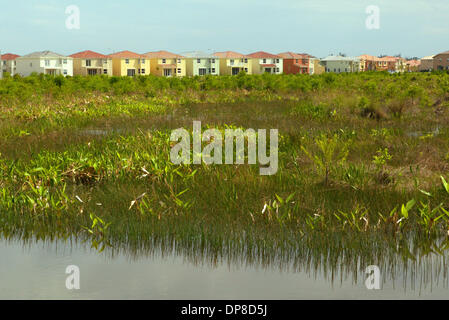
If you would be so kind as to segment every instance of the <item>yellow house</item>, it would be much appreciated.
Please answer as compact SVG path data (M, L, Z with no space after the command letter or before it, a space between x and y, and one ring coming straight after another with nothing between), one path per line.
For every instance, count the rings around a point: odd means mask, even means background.
M127 76L146 75L150 75L150 61L143 55L128 51L123 51L111 54L108 57L112 58L113 72L113 76Z
M95 52L87 50L82 52L77 53L70 55L73 59L73 75L80 75L84 76L89 75L105 75L112 76L112 59L105 55Z
M151 68L150 73L157 76L172 77L184 77L186 74L186 60L183 56L165 51L158 51L156 52L149 52L143 55L150 61Z
M236 52L231 51L227 51L223 52L217 52L213 54L219 59L220 63L220 75L236 75L243 71L244 71L248 74L252 74L252 67L251 58L245 55Z

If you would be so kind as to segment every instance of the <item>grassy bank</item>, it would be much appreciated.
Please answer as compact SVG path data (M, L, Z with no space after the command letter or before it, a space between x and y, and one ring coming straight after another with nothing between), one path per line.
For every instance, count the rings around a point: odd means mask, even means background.
M244 258L250 261L287 261L291 259L329 259L337 263L341 258L353 261L386 261L396 253L408 260L433 251L446 251L449 226L449 188L442 177L449 181L449 130L449 74L402 74L367 73L361 74L306 76L251 76L168 79L152 77L124 78L59 78L39 76L27 78L8 78L0 82L0 226L4 237L40 238L77 237L88 239L100 248L105 244L128 251L158 247L182 251L193 256ZM204 128L228 128L280 129L279 170L275 176L259 176L259 165L173 165L170 161L170 131L181 126L191 131L193 120L200 120Z

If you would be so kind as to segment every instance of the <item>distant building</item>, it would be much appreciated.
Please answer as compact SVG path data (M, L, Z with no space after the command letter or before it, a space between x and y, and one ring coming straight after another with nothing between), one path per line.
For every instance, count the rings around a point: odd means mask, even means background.
M265 73L276 74L283 74L283 58L278 55L276 55L262 51L260 51L248 55L251 59L252 66L252 70L253 74L261 74Z
M113 76L127 76L131 77L139 75L146 75L150 74L150 61L143 55L139 54L129 51L123 51L115 53L108 55L112 59L113 71Z
M190 76L219 75L220 75L220 63L218 58L214 55L199 51L193 51L189 52L182 53L180 54L186 58L186 67L187 75Z
M369 71L373 71L377 70L377 62L379 58L377 57L365 54L358 57L360 61L360 71L363 72Z
M436 70L449 70L449 51L447 51L438 54L434 56L433 63L433 69Z
M28 76L34 73L50 75L54 75L73 76L73 58L65 56L49 51L42 51L40 52L36 52L20 57L16 58L16 67L17 73L23 76Z
M76 53L69 56L73 59L73 71L74 75L80 75L84 76L91 75L105 75L112 76L113 72L112 59L106 55L91 51L87 50L82 52Z
M4 73L6 72L13 76L16 74L16 58L20 57L21 56L14 54L9 53L1 55L0 61L2 70L0 70Z
M309 61L310 61L309 74L317 74L317 75L325 73L325 67L321 60L315 57L311 57Z
M313 70L313 64L310 63L310 56L307 54L302 54L290 52L286 52L277 54L283 59L283 74L310 74L311 65Z
M177 54L166 51L159 51L155 52L149 52L144 54L150 61L151 69L150 73L157 76L172 77L181 77L186 76L186 61L185 57Z
M421 64L421 60L417 60L413 59L414 60L408 60L406 63L406 71L409 72L415 72L419 71L419 68Z
M428 72L433 70L434 66L434 59L435 55L431 55L433 56L428 56L421 58L421 63L419 67L419 71L424 72Z
M333 56L329 56L321 60L325 67L326 72L337 73L360 72L360 62L359 58L353 57Z
M220 75L236 75L243 71L248 74L252 74L252 69L251 58L243 54L237 52L229 51L223 52L217 52L213 54L219 59L220 63Z

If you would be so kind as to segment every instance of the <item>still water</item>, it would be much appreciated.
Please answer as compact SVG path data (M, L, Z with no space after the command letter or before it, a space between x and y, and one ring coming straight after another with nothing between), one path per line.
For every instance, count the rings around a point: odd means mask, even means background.
M155 254L130 257L124 253L113 254L99 253L85 244L42 242L28 243L0 240L0 299L445 299L449 298L446 272L432 270L432 265L440 265L437 256L431 264L422 265L413 276L414 281L410 281L410 277L398 274L393 280L384 269L381 290L368 290L365 285L366 276L362 270L357 277L351 274L331 276L325 271L298 271L284 270L274 267L261 267L223 263L209 264L193 263L176 254ZM69 264L80 267L80 290L69 291L66 287L66 268Z

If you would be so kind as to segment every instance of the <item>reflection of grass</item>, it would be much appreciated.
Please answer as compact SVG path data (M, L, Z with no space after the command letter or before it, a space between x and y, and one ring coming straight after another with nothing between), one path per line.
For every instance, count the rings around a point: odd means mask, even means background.
M444 241L448 231L448 195L442 186L440 176L447 176L448 133L442 124L449 120L446 108L436 118L433 107L424 107L415 103L424 95L440 107L445 104L447 75L407 75L365 74L315 77L267 76L176 80L147 78L127 79L67 79L59 89L54 88L49 77L0 81L1 102L0 139L0 229L5 237L13 236L46 238L74 236L85 237L84 225L95 234L89 215L108 223L107 233L98 238L109 242L114 248L145 249L155 246L198 252L217 257L242 256L249 261L307 258L309 254L328 255L334 264L345 253L354 259L359 254L365 254L368 259L398 253L398 241L413 242L417 246ZM278 174L260 177L258 167L253 165L231 166L176 166L170 163L170 130L180 127L191 129L193 120L201 120L204 127L277 128L280 133ZM411 96L413 103L401 111L401 117L364 118L360 109L370 102L380 106L392 86L400 91L411 81L426 88ZM28 85L29 80L36 86L35 94L18 95L12 88ZM420 140L409 132L433 132L436 126L440 128L439 133ZM365 102L360 105L365 80L378 84L363 94ZM403 250L409 258L420 254L413 249ZM73 95L73 89L85 86L78 96ZM430 244L421 251L438 251ZM392 179L379 179L379 170Z

